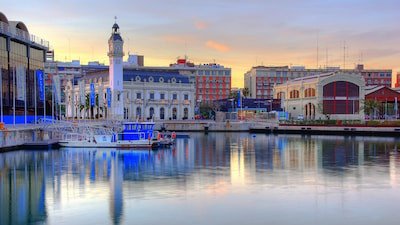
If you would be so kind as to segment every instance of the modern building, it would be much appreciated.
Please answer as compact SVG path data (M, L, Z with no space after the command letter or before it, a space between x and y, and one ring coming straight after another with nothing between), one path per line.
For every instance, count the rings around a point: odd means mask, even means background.
M189 77L191 81L195 83L196 87L196 102L211 102L215 100L223 99L228 98L231 91L231 68L227 68L222 65L215 63L202 64L196 65L190 62L186 59L178 59L176 64L171 64L170 67L178 70L181 74Z
M348 74L340 72L334 72L317 75L297 78L290 80L283 84L277 85L274 88L275 98L281 99L282 103L283 109L290 114L290 118L295 119L299 118L309 120L319 119L323 120L327 119L348 120L364 120L364 111L362 110L365 96L365 81L361 75L357 74Z
M244 75L244 87L249 89L249 94L251 98L270 98L274 95L273 90L274 86L284 83L289 80L304 77L316 75L324 73L335 72L339 72L352 75L357 74L361 75L364 78L367 85L377 85L391 87L392 70L364 69L364 65L357 65L356 69L341 69L338 67L330 67L315 69L307 69L301 66L296 66L288 67L290 66L272 67L260 66L254 67Z
M109 48L110 66L102 70L87 73L77 80L69 79L65 89L66 116L70 118L97 118L120 119L134 120L139 119L144 120L148 119L161 120L191 119L194 118L195 94L195 87L188 77L180 74L178 70L174 70L170 68L152 67L144 67L128 65L123 66L123 41L120 35L118 25L114 23L112 34L109 40Z
M2 97L0 101L1 122L9 124L24 123L29 123L34 122L40 117L44 116L45 112L44 93L44 75L43 71L46 58L46 53L50 47L48 42L29 33L27 26L22 21L9 21L5 15L0 12L0 85Z

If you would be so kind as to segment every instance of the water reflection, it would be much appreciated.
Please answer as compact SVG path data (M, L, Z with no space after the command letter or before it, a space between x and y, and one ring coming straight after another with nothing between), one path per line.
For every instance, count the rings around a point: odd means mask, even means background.
M179 139L175 148L156 151L129 151L81 149L67 149L51 151L22 151L0 154L0 224L33 224L38 223L61 224L128 224L133 222L150 224L164 218L172 218L161 211L174 212L172 208L161 208L166 202L176 207L183 207L187 214L162 223L175 224L190 218L198 218L198 224L214 222L238 224L245 222L236 217L221 219L214 218L213 214L197 217L203 205L210 204L205 200L212 196L224 196L228 199L217 202L223 207L238 211L231 203L233 199L241 204L256 196L271 199L279 196L281 200L293 201L286 196L305 189L312 194L313 199L299 199L321 211L319 203L321 198L327 198L329 192L340 193L341 205L345 202L345 193L355 190L382 189L392 188L397 191L399 158L397 151L398 140L393 138L341 137L337 136L257 135L229 133L227 134L191 134L191 139ZM252 223L262 220L266 213L254 216L255 221L246 221ZM244 207L240 211L250 212L251 208ZM158 211L158 217L154 217L151 210ZM192 208L184 206L191 203ZM278 206L270 211L279 210ZM340 212L335 216L344 216ZM277 224L286 222L277 220Z

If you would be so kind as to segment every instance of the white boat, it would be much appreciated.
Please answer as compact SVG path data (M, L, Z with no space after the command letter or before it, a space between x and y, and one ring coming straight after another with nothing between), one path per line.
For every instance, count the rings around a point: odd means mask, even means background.
M112 132L90 132L70 133L66 133L61 141L59 141L59 145L63 147L74 147L97 148L156 148L159 146L160 142L154 132L154 122L124 122L122 125L122 133Z

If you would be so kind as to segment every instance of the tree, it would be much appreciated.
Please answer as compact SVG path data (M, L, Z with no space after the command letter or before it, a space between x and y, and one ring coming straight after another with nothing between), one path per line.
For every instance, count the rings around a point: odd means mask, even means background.
M380 104L379 101L372 99L366 99L368 100L364 100L364 105L363 109L365 114L369 115L369 118L373 118L378 112L379 114L379 108Z
M249 97L250 93L249 89L247 87L245 88L244 88L242 92L244 97Z
M323 103L319 103L318 102L317 107L318 112L324 115L326 120L330 120L330 114L325 111L324 110Z

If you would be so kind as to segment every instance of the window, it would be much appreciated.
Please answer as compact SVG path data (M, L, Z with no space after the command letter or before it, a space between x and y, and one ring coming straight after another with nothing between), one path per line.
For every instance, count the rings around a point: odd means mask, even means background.
M177 119L177 110L178 109L174 108L172 110L172 119L175 120Z
M165 110L162 106L162 108L160 108L160 119L163 120L165 119Z
M177 94L175 92L173 95L173 100L177 100Z
M315 97L315 89L313 88L307 88L304 92L304 94L305 98L310 97Z
M149 115L150 119L153 119L154 112L154 108L152 107L150 107L149 111Z
M337 81L328 84L323 87L323 114L357 114L359 111L359 87L355 84L349 82L341 81Z
M188 119L189 113L188 108L184 108L184 115L183 119Z
M137 119L141 119L141 109L142 108L138 107L136 109L136 115Z
M298 98L299 98L299 91L297 90L294 90L290 91L290 97L291 99Z
M285 97L285 92L281 92L277 93L277 99L284 99Z
M139 92L137 93L136 94L136 99L141 99L142 97L141 98L141 93Z
M154 100L154 93L150 93L150 100Z
M189 100L189 95L187 94L184 95L184 100Z
M163 93L160 94L160 99L163 100L165 99L165 94Z

